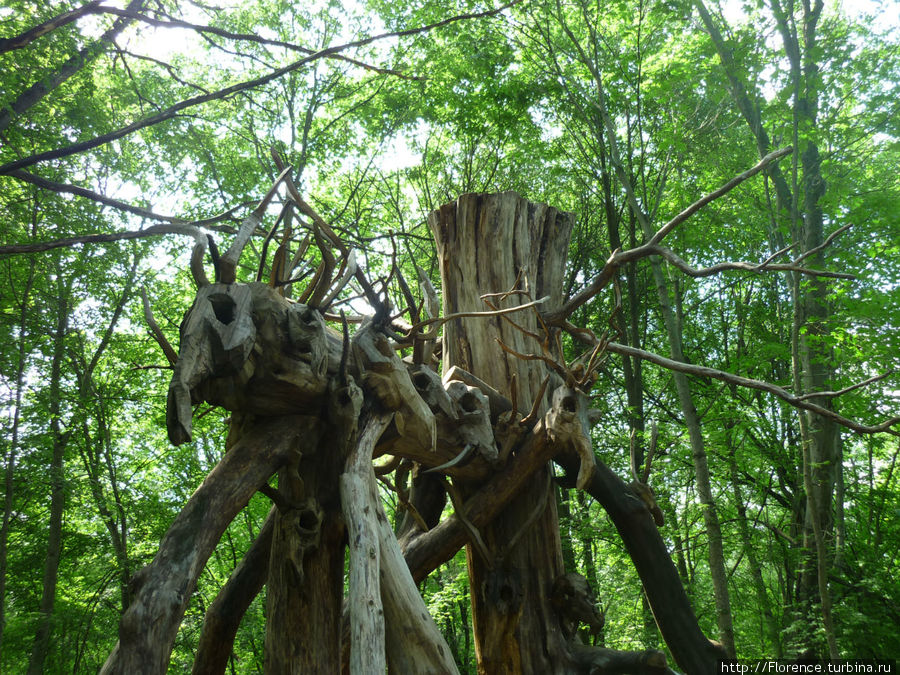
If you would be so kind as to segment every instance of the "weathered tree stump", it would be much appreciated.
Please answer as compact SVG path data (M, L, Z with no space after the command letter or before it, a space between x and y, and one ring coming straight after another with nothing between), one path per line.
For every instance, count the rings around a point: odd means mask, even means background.
M567 646L550 601L552 585L564 572L555 495L548 464L534 474L520 496L512 500L499 517L480 530L486 551L479 551L469 543L467 549L476 651L481 671L491 673L558 673L565 667ZM562 305L562 282L574 216L544 205L531 203L513 192L497 194L468 194L430 214L429 223L438 247L445 314L487 310L481 295L509 293L513 305L547 297L547 307ZM539 361L525 361L501 350L498 340L510 349L523 354L540 352L542 345L502 317L486 318L459 318L449 321L444 328L443 365L445 372L455 365L478 376L493 388L517 401L518 411L529 412L549 370ZM509 318L533 335L541 332L535 312L519 312ZM535 405L540 416L549 403L544 399ZM469 493L477 490L478 483L467 486Z

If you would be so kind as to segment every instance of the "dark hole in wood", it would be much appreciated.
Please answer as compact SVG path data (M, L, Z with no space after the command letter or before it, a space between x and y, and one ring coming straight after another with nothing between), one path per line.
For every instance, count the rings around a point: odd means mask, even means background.
M209 301L212 305L213 311L217 319L223 324L227 325L234 321L235 317L235 302L228 294L222 293L217 293L209 296Z
M301 511L298 518L298 525L304 533L313 533L318 529L320 521L319 515L313 510L306 509Z
M459 403L462 409L466 412L475 412L479 410L478 401L477 397L473 393L468 393L459 398Z
M564 411L573 413L576 412L576 402L575 397L571 396L567 396L563 399L562 403Z
M425 373L419 372L413 374L411 379L413 383L417 390L422 391L426 390L428 387L430 382L430 378Z

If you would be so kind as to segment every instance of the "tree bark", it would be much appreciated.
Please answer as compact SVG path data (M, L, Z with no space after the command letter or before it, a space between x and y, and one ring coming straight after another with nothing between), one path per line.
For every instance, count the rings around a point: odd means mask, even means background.
M454 675L458 673L450 648L431 617L417 588L380 501L371 459L376 442L390 421L390 415L370 415L348 460L346 469L340 479L341 501L347 525L350 551L348 612L350 645L349 670L352 674L391 672L400 675L416 675L424 672Z
M279 493L286 503L276 513L267 584L265 672L288 675L340 672L340 623L343 582L345 528L341 514L337 486L344 455L333 451L335 438L327 433L320 442L303 452L299 462L290 461L279 473Z
M467 548L476 654L480 673L558 673L566 645L548 598L555 579L564 573L555 500L548 466L543 467L531 478L522 495L511 502L497 519L481 529L487 559L470 544ZM549 295L551 307L561 305L563 273L574 216L543 205L533 204L513 193L468 194L430 214L428 221L438 246L445 314L486 309L480 294L527 289L535 300ZM540 351L540 345L500 318L454 319L445 325L443 348L444 372L456 365L474 374L502 393L516 387L520 407L531 408L547 369L502 353L496 340L521 353ZM512 319L530 331L539 332L535 315L523 313ZM513 304L521 304L522 294L512 294ZM507 544L518 538L515 548L507 551ZM472 485L465 488L472 493L478 486ZM542 413L547 404L537 402Z
M389 422L389 418L372 418L360 435L360 441L350 452L345 470L340 477L341 504L348 532L349 563L348 574L348 608L350 624L350 672L354 674L366 672L367 665L374 672L383 673L387 666L385 651L385 619L380 578L381 556L378 534L376 507L378 500L377 489L372 472L372 451L378 438Z

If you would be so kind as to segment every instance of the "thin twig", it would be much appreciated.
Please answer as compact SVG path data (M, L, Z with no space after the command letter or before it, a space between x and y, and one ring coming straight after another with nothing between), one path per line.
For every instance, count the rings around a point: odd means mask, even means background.
M767 258L756 267L754 271L759 271L765 268L777 258L795 248L799 245L795 243L778 250Z
M457 312L441 317L426 319L415 324L409 329L407 337L411 336L415 332L424 327L435 324L439 326L457 318L483 318L500 316L512 313L540 305L549 300L549 295L537 300L521 305L508 308L485 311Z

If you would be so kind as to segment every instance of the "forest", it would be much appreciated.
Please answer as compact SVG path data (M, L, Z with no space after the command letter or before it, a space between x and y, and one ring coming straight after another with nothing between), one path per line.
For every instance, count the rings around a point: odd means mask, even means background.
M726 659L900 659L900 70L900 3L823 0L353 0L183 0L0 0L0 384L3 512L0 530L0 673L714 673Z

